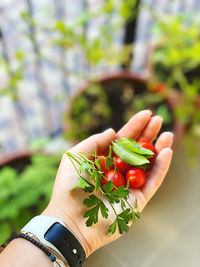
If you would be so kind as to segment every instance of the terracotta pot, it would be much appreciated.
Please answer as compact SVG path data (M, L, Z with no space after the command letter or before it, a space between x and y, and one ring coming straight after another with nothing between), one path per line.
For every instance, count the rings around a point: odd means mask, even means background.
M116 81L119 80L127 82L131 82L137 86L143 86L147 84L147 79L145 79L138 75L133 74L131 71L123 70L124 71L120 71L112 73L104 73L98 77L98 79L91 81L86 81L82 83L79 89L79 94L83 94L91 83L96 82L100 83L101 84L105 84L112 81ZM173 131L175 134L175 142L173 142L177 145L181 139L183 135L184 131L184 128L182 124L174 118L173 125ZM171 111L173 116L173 111L175 106L177 102L178 96L176 96L173 92L173 94L168 97L167 96L166 103ZM71 126L70 122L68 120L67 124L65 121L64 126L64 130L67 131ZM71 104L67 107L66 112L70 112ZM74 144L76 143L80 140L76 140L77 141L72 143Z
M8 166L16 169L20 172L23 171L24 168L31 163L30 159L33 154L29 151L25 150L24 151L20 151L4 157L4 158L0 160L0 168L1 170L4 166Z

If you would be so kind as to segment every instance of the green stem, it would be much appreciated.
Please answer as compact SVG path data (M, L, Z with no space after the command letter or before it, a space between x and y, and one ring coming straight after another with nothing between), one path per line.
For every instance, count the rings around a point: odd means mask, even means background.
M70 152L66 152L66 154L67 156L73 158L80 166L81 164L80 160L79 162L80 158L78 156Z
M105 197L108 201L116 216L117 218L118 216L118 214L117 214L113 205L110 201L108 197L107 198L107 194L105 194L103 190L100 188L100 190L103 196L105 196Z
M70 156L68 156L68 157L73 165L78 175L80 175L79 170L78 170ZM72 158L73 158L73 157L72 156Z

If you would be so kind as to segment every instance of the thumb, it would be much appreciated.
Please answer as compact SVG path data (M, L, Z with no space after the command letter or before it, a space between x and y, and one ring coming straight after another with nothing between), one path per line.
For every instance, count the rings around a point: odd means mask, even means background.
M81 142L70 150L70 152L75 153L81 152L88 153L93 153L96 151L97 153L101 153L105 151L113 140L116 138L116 134L114 130L111 128L103 132L98 134L93 135L90 137Z

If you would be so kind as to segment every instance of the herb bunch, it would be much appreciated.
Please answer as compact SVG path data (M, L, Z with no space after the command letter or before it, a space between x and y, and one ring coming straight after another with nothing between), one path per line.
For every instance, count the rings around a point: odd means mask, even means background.
M89 208L85 213L83 217L87 218L85 225L89 227L98 222L99 214L101 212L102 217L107 219L110 211L103 201L106 199L116 216L114 222L109 226L108 231L110 234L114 234L118 226L120 234L129 231L129 222L140 218L140 214L137 210L137 198L133 207L128 200L130 192L129 189L129 183L125 186L116 187L111 180L108 181L103 172L101 168L99 156L96 154L92 154L80 152L77 155L67 151L66 154L73 165L78 175L78 180L74 188L81 188L90 193L88 198L84 199L83 204ZM143 168L147 168L149 166L149 162L148 158L153 157L154 153L147 149L140 147L135 140L128 138L120 138L114 142L109 147L109 154L104 158L106 159L105 164L108 171L114 164L114 168L116 171L116 165L112 158L113 152L120 157L121 157L124 162ZM115 202L121 206L121 211L119 214L115 208ZM96 197L95 191L101 191L101 197ZM90 179L89 181L82 175L86 172ZM107 184L102 185L103 178L107 180Z

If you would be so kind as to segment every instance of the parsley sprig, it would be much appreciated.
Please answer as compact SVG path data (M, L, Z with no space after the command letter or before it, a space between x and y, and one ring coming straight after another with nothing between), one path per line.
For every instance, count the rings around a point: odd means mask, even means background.
M83 204L90 208L85 212L84 216L87 220L85 225L89 227L98 222L99 214L101 212L102 217L107 219L109 215L109 210L104 201L105 198L112 209L116 217L114 221L108 229L109 234L114 234L118 226L120 234L128 232L129 228L129 223L131 220L134 222L136 218L140 218L139 212L136 211L137 207L137 200L133 208L128 201L129 196L128 183L126 187L122 186L116 188L112 182L113 181L108 181L107 184L102 187L102 179L107 179L101 170L100 161L97 154L92 154L82 153L74 154L70 152L65 152L72 163L78 175L78 180L74 188L81 188L85 191L90 193L88 198L84 199ZM112 155L112 147L110 146L109 150L109 154L106 158L106 168L110 168L113 164ZM122 212L118 214L114 206L115 202L121 205ZM96 196L95 191L101 191L101 196L100 198ZM83 177L84 173L88 174L90 181ZM116 166L114 162L115 168L116 170Z
M114 234L118 226L120 234L128 232L130 221L134 222L137 218L140 219L140 214L137 210L137 198L134 207L129 203L128 198L130 193L129 188L129 182L126 187L122 186L118 188L110 181L108 181L101 169L100 160L97 154L79 153L75 155L70 152L65 152L72 163L78 175L78 180L74 188L81 188L90 193L88 198L84 199L83 204L89 208L83 216L87 219L85 224L89 227L98 222L99 213L101 212L102 217L107 219L109 215L109 210L104 201L105 198L116 216L114 222L109 226L108 231L110 234ZM120 138L116 140L109 147L109 155L105 157L106 161L105 164L107 169L114 165L116 171L116 165L112 158L113 151L117 155L125 162L134 166L138 166L141 168L146 168L150 167L149 157L150 158L154 156L153 152L138 145L136 141L130 138ZM115 208L115 202L121 206L121 212L118 214ZM89 176L89 181L83 177L83 173L85 173ZM95 191L100 191L101 198L96 196ZM102 181L103 179L107 180L107 184L102 186Z

